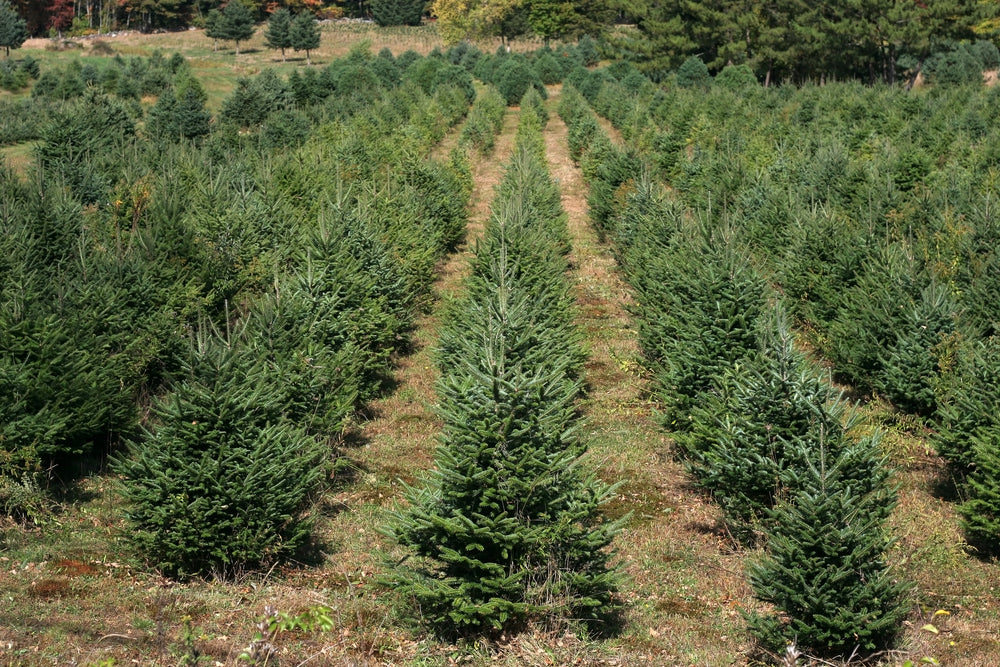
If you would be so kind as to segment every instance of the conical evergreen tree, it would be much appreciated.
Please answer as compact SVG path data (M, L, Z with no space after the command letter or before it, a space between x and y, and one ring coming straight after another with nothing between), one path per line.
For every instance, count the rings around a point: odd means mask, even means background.
M399 568L394 586L417 603L425 620L443 635L477 634L520 627L533 620L600 619L615 610L612 596L617 578L607 549L619 525L601 521L599 510L612 490L584 470L579 461L584 448L576 435L577 421L574 404L581 388L577 377L582 361L565 278L565 219L559 210L558 192L542 165L533 138L523 137L494 204L494 213L474 261L466 299L455 306L442 333L441 378L438 389L445 426L435 465L424 485L408 490L409 509L398 513L392 534L420 557L406 568Z
M844 440L843 433L820 433L796 441L807 467L793 472L793 495L775 509L767 535L767 554L749 567L749 580L758 598L775 606L777 614L748 614L751 631L765 647L779 653L791 642L804 651L823 658L862 656L889 647L900 630L900 624L909 610L905 599L908 585L895 581L885 562L885 554L891 543L883 525L895 501L895 494L887 485L888 473L876 439L868 438L853 442Z
M205 99L196 87L187 87L180 96L177 108L177 127L181 136L188 139L197 139L210 133L211 114L205 107Z
M718 232L697 232L694 239L681 239L656 248L635 246L635 253L627 259L640 302L640 344L654 365L664 407L663 421L668 428L677 431L687 430L691 423L690 411L719 378L735 364L757 352L757 321L765 305L764 281L737 244Z
M307 65L311 65L310 51L314 50L319 47L321 38L320 33L316 19L311 13L304 12L295 16L289 30L289 38L290 46L296 51L306 51Z
M133 443L131 456L115 463L124 480L123 494L129 505L127 513L136 547L158 568L168 574L181 577L211 574L225 576L271 563L297 549L310 535L310 522L303 513L322 474L323 446L283 418L285 397L273 374L257 361L255 351L234 349L213 339L194 352L186 378L177 384L173 392L154 406L154 425L143 441Z
M383 27L407 25L416 26L420 24L427 2L423 0L372 0L371 5L372 17L378 25Z
M804 465L794 443L812 434L839 429L840 410L828 406L838 395L794 346L794 339L781 307L762 322L760 357L754 361L736 365L720 379L716 390L706 395L704 401L692 410L693 426L690 432L677 435L678 444L686 454L688 468L702 486L710 491L722 509L731 534L743 543L753 544L767 524L769 510L788 495L785 472L788 468Z
M284 7L278 7L271 16L267 24L264 35L266 44L269 48L276 49L280 49L282 57L282 61L285 62L285 49L292 47L291 34L292 15L288 9Z
M912 306L896 335L895 343L880 355L881 371L877 383L893 403L904 411L926 415L934 411L937 400L936 394L938 371L937 348L942 345L946 336L954 331L956 310L946 287L933 283L924 289L919 300Z
M975 467L968 477L965 489L968 499L959 506L959 511L963 518L963 527L970 543L982 553L988 556L1000 554L1000 426L995 425L990 428L980 430L972 439L972 461Z

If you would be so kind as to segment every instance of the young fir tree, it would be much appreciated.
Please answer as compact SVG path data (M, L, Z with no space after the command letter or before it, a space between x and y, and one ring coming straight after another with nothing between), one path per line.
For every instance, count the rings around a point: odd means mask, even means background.
M698 231L693 239L634 245L626 258L640 302L640 342L645 353L653 362L665 409L663 417L665 425L675 431L686 431L691 423L690 412L725 372L744 359L757 353L757 321L765 305L764 281L736 243L719 232Z
M443 635L477 634L522 627L533 620L600 619L616 609L611 596L617 579L607 549L619 525L600 521L599 508L612 490L581 467L582 445L576 435L575 401L581 387L575 377L582 363L578 334L572 328L572 309L562 244L565 220L561 213L552 215L553 192L558 206L558 193L526 139L500 187L485 241L479 246L465 300L456 305L442 334L441 377L438 388L445 427L435 466L423 486L408 490L409 508L398 514L392 533L420 557L399 571L393 585L416 602L425 620Z
M888 485L888 471L876 437L852 440L842 428L830 432L818 431L788 444L800 448L799 457L806 467L785 471L789 486L793 489L788 500L774 510L767 533L767 553L749 567L749 580L758 598L775 606L774 614L749 613L747 617L752 632L766 649L781 653L789 642L809 653L824 658L861 656L890 647L908 611L906 596L908 585L895 580L884 559L891 542L884 524L895 502L895 493Z
M230 575L249 568L264 567L291 553L309 537L311 525L304 513L321 474L325 448L295 424L283 418L288 397L280 380L251 348L232 348L222 341L210 340L193 353L186 375L169 395L155 404L153 425L143 440L133 443L131 454L114 465L124 480L123 491L134 544L158 568L171 576Z
M922 291L921 297L910 307L892 345L879 355L881 370L876 383L895 405L904 411L926 415L932 413L936 406L939 362L937 349L944 343L946 337L955 331L956 308L946 287L933 282Z
M188 87L180 93L176 110L177 126L180 136L189 139L197 139L210 133L211 113L206 109L204 96L200 93L198 88Z
M272 49L280 49L283 63L286 59L284 51L288 48L292 48L291 33L292 16L289 10L284 7L279 7L271 16L267 24L264 35L266 45Z
M962 524L970 543L985 555L995 556L1000 553L1000 445L1000 426L995 425L990 428L983 428L971 439L971 458L974 468L967 478L965 488L967 500L957 507L963 519Z
M736 365L719 380L716 390L707 394L704 401L692 410L693 423L691 431L677 435L681 447L687 454L687 466L702 487L710 491L722 509L730 532L740 543L753 544L767 525L769 510L788 493L784 470L802 466L799 449L793 446L797 440L822 431L830 432L838 428L839 410L827 407L839 398L833 389L795 348L792 333L780 306L771 317L763 318L761 354L756 361Z
M938 454L945 458L962 479L975 468L974 441L1000 429L1000 394L996 389L996 379L1000 373L1000 340L991 338L985 340L966 343L957 350L954 367L944 379L942 395L937 408L937 428L933 438L934 446Z
M310 55L310 51L319 47L320 43L320 31L315 16L307 12L304 12L297 15L292 22L289 33L289 38L290 46L296 51L306 51L307 65L311 65Z

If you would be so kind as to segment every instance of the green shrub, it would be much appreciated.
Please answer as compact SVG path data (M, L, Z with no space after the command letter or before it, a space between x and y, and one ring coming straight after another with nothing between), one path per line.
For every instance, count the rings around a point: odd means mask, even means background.
M530 87L536 87L542 95L546 95L544 88L528 61L522 57L511 55L503 58L495 73L494 80L496 87L505 100L509 107L518 104Z
M714 81L715 85L730 91L743 94L760 89L760 85L752 69L748 65L743 64L739 65L729 65L724 68L715 76Z
M478 96L470 112L462 129L459 140L461 144L472 146L484 155L491 152L495 143L495 139L501 128L506 107L506 103L494 87L490 86Z
M270 394L277 384L251 351L232 350L226 343L211 341L196 351L184 377L169 395L155 404L152 429L142 441L133 443L130 457L116 461L115 468L122 478L132 541L156 568L171 576L213 575L227 578L249 569L264 568L293 552L309 538L310 522L304 514L312 492L322 476L323 447L297 427L278 419L282 406Z
M683 88L707 88L711 82L711 78L707 67L703 61L696 56L691 56L684 61L677 71L675 77L675 81L677 85Z
M549 85L561 83L564 75L564 69L552 53L548 52L543 52L541 56L537 57L534 61L533 65L537 77L544 85Z
M592 67L598 64L600 57L596 42L589 35L585 35L578 40L576 47L576 52L579 59L585 67Z
M984 65L981 59L981 55L969 44L960 44L947 51L934 53L924 64L923 71L928 80L936 85L947 86L953 86L975 84L982 84Z

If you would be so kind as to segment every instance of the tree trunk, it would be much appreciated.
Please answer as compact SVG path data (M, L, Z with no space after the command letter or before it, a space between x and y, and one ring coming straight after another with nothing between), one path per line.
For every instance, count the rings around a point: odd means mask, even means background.
M307 66L311 66L310 54L310 50L308 49L306 49L307 61Z
M908 93L913 87L921 71L923 62L924 61L920 60L917 65L909 79L905 88Z
M235 43L235 55L238 56L239 56L239 40L236 40Z

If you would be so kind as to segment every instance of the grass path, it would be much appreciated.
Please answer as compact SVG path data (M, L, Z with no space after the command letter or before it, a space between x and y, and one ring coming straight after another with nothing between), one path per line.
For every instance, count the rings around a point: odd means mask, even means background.
M612 643L617 644L623 664L685 664L718 665L738 663L746 643L741 633L738 607L749 602L749 590L743 580L741 558L726 551L724 538L715 532L715 509L687 487L682 467L670 459L668 439L656 425L647 379L640 364L636 330L628 310L632 297L607 246L600 243L588 221L586 199L588 190L580 171L569 158L566 126L554 112L560 88L549 88L551 117L544 136L551 174L558 180L573 245L571 260L575 276L579 322L586 336L590 357L586 368L587 398L582 406L587 420L586 437L592 458L608 482L624 482L607 510L611 517L633 512L616 544L627 579L622 593L630 610L627 631Z

